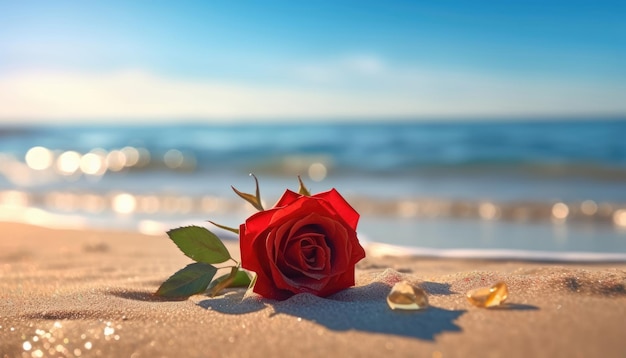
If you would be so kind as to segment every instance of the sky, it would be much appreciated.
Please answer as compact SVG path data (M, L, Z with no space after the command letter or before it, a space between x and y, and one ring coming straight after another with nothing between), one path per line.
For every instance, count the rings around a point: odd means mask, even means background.
M626 4L616 1L406 1L114 1L0 1L0 123L63 121L170 121L183 119L205 121L331 119L440 118L597 117L626 115Z

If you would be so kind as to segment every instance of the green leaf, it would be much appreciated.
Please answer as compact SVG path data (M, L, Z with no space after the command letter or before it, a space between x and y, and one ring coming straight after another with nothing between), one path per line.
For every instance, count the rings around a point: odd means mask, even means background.
M219 277L212 282L211 283L208 288L210 297L214 297L219 294L219 292L225 288L230 287L248 287L250 283L250 279L247 273L241 270L237 267L233 267L230 273Z
M231 258L230 254L227 249L218 237L207 229L203 227L195 226L189 226L171 230L167 232L168 235L185 255L198 262L212 264L225 262Z
M228 287L248 287L251 281L249 274L241 269L239 269L236 275L233 280Z
M238 235L239 235L239 229L234 228L218 224L210 220L207 221L214 225L218 227L219 228L232 232Z
M175 298L176 297L188 297L192 295L204 292L215 275L218 269L211 265L203 263L193 263L180 270L166 280L159 288L155 294L158 296Z
M306 187L303 182L300 176L298 176L299 186L299 194L306 196L311 196L311 195L310 191Z
M250 203L252 205L258 210L260 211L264 211L261 200L260 196L260 192L259 185L257 177L253 174L249 174L254 178L256 186L256 191L255 195L244 193L238 190L233 186L231 186L231 187L235 193L243 199Z

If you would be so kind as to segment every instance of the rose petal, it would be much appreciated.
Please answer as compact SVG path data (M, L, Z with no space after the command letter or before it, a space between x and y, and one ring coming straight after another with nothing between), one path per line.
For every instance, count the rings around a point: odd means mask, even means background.
M303 196L293 202L288 206L276 209L271 209L273 214L271 220L268 224L272 226L277 227L292 219L303 219L303 214L316 213L335 218L336 220L341 220L337 213L327 207L329 203L325 203L321 200Z
M286 256L285 254L288 240L286 238L280 239L276 236L280 235L276 232L279 230L273 230L268 233L267 241L265 241L266 249L268 253L268 257L275 263L278 270L283 274L289 276L296 275L300 275L299 271L291 268L286 262ZM284 242L286 245L280 245L279 242Z
M328 282L324 289L320 291L320 295L328 296L347 288L351 287L355 285L355 274L354 270L349 270L340 275L333 276Z
M278 268L285 276L299 275L306 271L306 267L300 263L301 251L290 250L290 246L293 246L294 242L299 241L299 237L297 232L294 237L294 231L302 231L310 221L306 217L302 219L295 219L288 221L269 234L266 244L268 250L276 263Z
M260 259L266 256L266 251L261 247L262 251L260 253L258 248L260 240L255 240L255 237L251 235L248 231L246 224L242 224L240 227L240 247L242 266L244 268L255 272L268 271L263 269L265 268L269 269L268 265L261 263Z
M356 229L360 215L358 213L337 191L335 188L331 189L331 190L313 195L312 197L322 199L329 203L332 209L354 230Z
M341 224L330 218L316 213L312 213L307 216L294 225L291 234L293 238L304 237L308 235L315 240L316 244L324 249L330 265L331 255L333 252L335 236L339 233L345 235L345 230Z
M312 278L304 276L303 277L293 278L282 276L283 281L277 286L295 293L310 293L318 295L324 290L330 279L329 277L325 277L321 279Z
M314 237L309 236L305 238L293 240L285 254L285 262L290 269L298 272L300 276L304 276L320 280L330 275L331 269L329 260L330 250L325 244L325 240L323 236L318 234L322 246L313 241ZM314 256L311 262L307 262L304 251L308 249ZM309 241L306 248L302 248L302 242Z
M314 216L316 223L322 227L325 234L325 246L329 246L329 267L331 271L327 274L334 275L339 274L349 269L353 266L352 255L350 248L350 236L356 237L356 233L350 230L350 232L339 222L333 219L315 214L311 214L316 216Z
M241 226L245 226L246 232L246 237L256 237L263 231L267 229L272 221L275 214L278 209L270 209L264 211L258 212L249 217ZM245 236L240 233L240 238Z
M283 251L277 251L276 242L279 241L288 241L287 237L277 238L277 229L269 232L267 240L265 242L265 250L267 251L269 260L268 259L269 270L273 285L280 289L288 290L294 293L309 292L309 291L302 291L301 286L311 286L316 287L321 283L317 282L308 282L307 278L303 274L300 269L292 268L288 265ZM291 221L288 222L290 225Z
M285 192L274 206L274 208L276 208L286 206L290 204L301 197L303 196L290 190L286 190Z
M276 287L296 293L307 292L317 294L321 291L330 279L330 277L324 277L320 279L312 278L305 276L290 277L283 274L274 262L270 262L271 272L271 276Z
M291 232L292 227L297 224L299 220L297 218L289 221L277 227L273 232L271 238L268 238L268 244L273 244L273 258L278 260L279 256L283 256L286 249Z
M346 228L339 222L331 218L314 213L312 213L293 226L299 230L305 226L301 224L306 223L319 226L318 232L324 233L324 240L319 242L318 245L326 248L328 263L324 272L327 275L333 275L340 274L354 267L353 255L350 243L353 241L358 244L355 232ZM302 270L292 264L290 267L297 270ZM315 272L312 276L319 277ZM306 270L301 271L306 274Z
M298 230L308 225L315 224L319 219L320 215L314 213L310 214L303 218L296 214L301 214L301 212L311 212L316 210L325 212L325 209L315 203L311 203L307 204L303 202L297 202L287 208L280 209L284 213L274 215L270 224L272 227L276 227L275 231L271 233L272 237L268 239L267 244L273 246L271 249L268 245L267 251L272 253L272 257L276 260L279 260L279 258L285 251L288 240L294 236ZM288 208L296 206L302 211L294 213L291 219L286 213Z
M315 238L315 241L303 240L301 242L301 256L307 269L316 271L320 271L327 267L329 263L329 250L326 244L324 235L319 234L314 237L309 236L309 238Z
M291 270L294 270L303 275L311 277L320 278L330 273L330 262L327 258L330 254L330 250L326 244L325 235L322 233L305 231L309 225L299 229L297 235L288 239L288 243L280 258L277 261L278 267L283 269L282 262ZM303 241L308 242L309 246L316 247L323 251L325 261L318 264L318 268L312 269L310 264L305 261L302 247ZM316 272L309 272L312 270Z
M286 299L293 294L289 291L285 291L278 288L271 279L272 275L267 253L263 247L265 243L256 236L256 240L252 240L253 236L249 236L245 224L240 225L240 245L242 245L241 256L242 267L257 274L257 282L252 290L264 297L280 300Z
M350 246L352 251L351 261L354 265L366 256L365 249L361 246L359 241L356 235L355 236L350 238L351 244Z

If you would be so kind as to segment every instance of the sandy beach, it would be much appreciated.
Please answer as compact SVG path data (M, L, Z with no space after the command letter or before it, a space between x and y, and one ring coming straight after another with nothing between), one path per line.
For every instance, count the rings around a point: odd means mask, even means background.
M281 302L244 295L244 290L231 290L216 298L199 295L180 301L165 301L152 295L161 282L190 261L164 236L147 236L132 232L51 229L12 223L0 223L0 352L2 357L272 357L308 356L383 357L614 357L626 357L626 263L590 264L378 257L371 255L357 266L357 286L325 299L303 294ZM385 300L391 285L401 279L408 279L428 291L431 308L418 312L400 312L389 309ZM489 285L504 280L510 287L509 305L495 310L472 307L463 295L470 289ZM238 255L237 242L226 243L233 255Z

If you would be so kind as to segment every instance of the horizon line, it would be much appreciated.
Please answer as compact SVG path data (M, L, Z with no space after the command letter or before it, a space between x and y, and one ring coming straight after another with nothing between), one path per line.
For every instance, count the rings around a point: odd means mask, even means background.
M619 121L626 120L626 113L604 114L595 113L582 114L545 114L523 115L506 114L500 115L495 114L459 116L455 115L419 115L403 116L399 115L381 116L354 116L344 115L315 117L309 116L283 116L269 117L263 116L255 117L251 116L241 117L196 117L190 116L177 118L173 117L94 117L61 119L57 118L0 118L0 127L62 126L67 125L115 125L119 126L148 125L195 125L199 124L216 125L246 125L321 124L375 124L384 123L389 124L419 122L423 123L434 122L443 122L450 123L461 122L465 123L472 122L498 122L502 123L552 121Z

